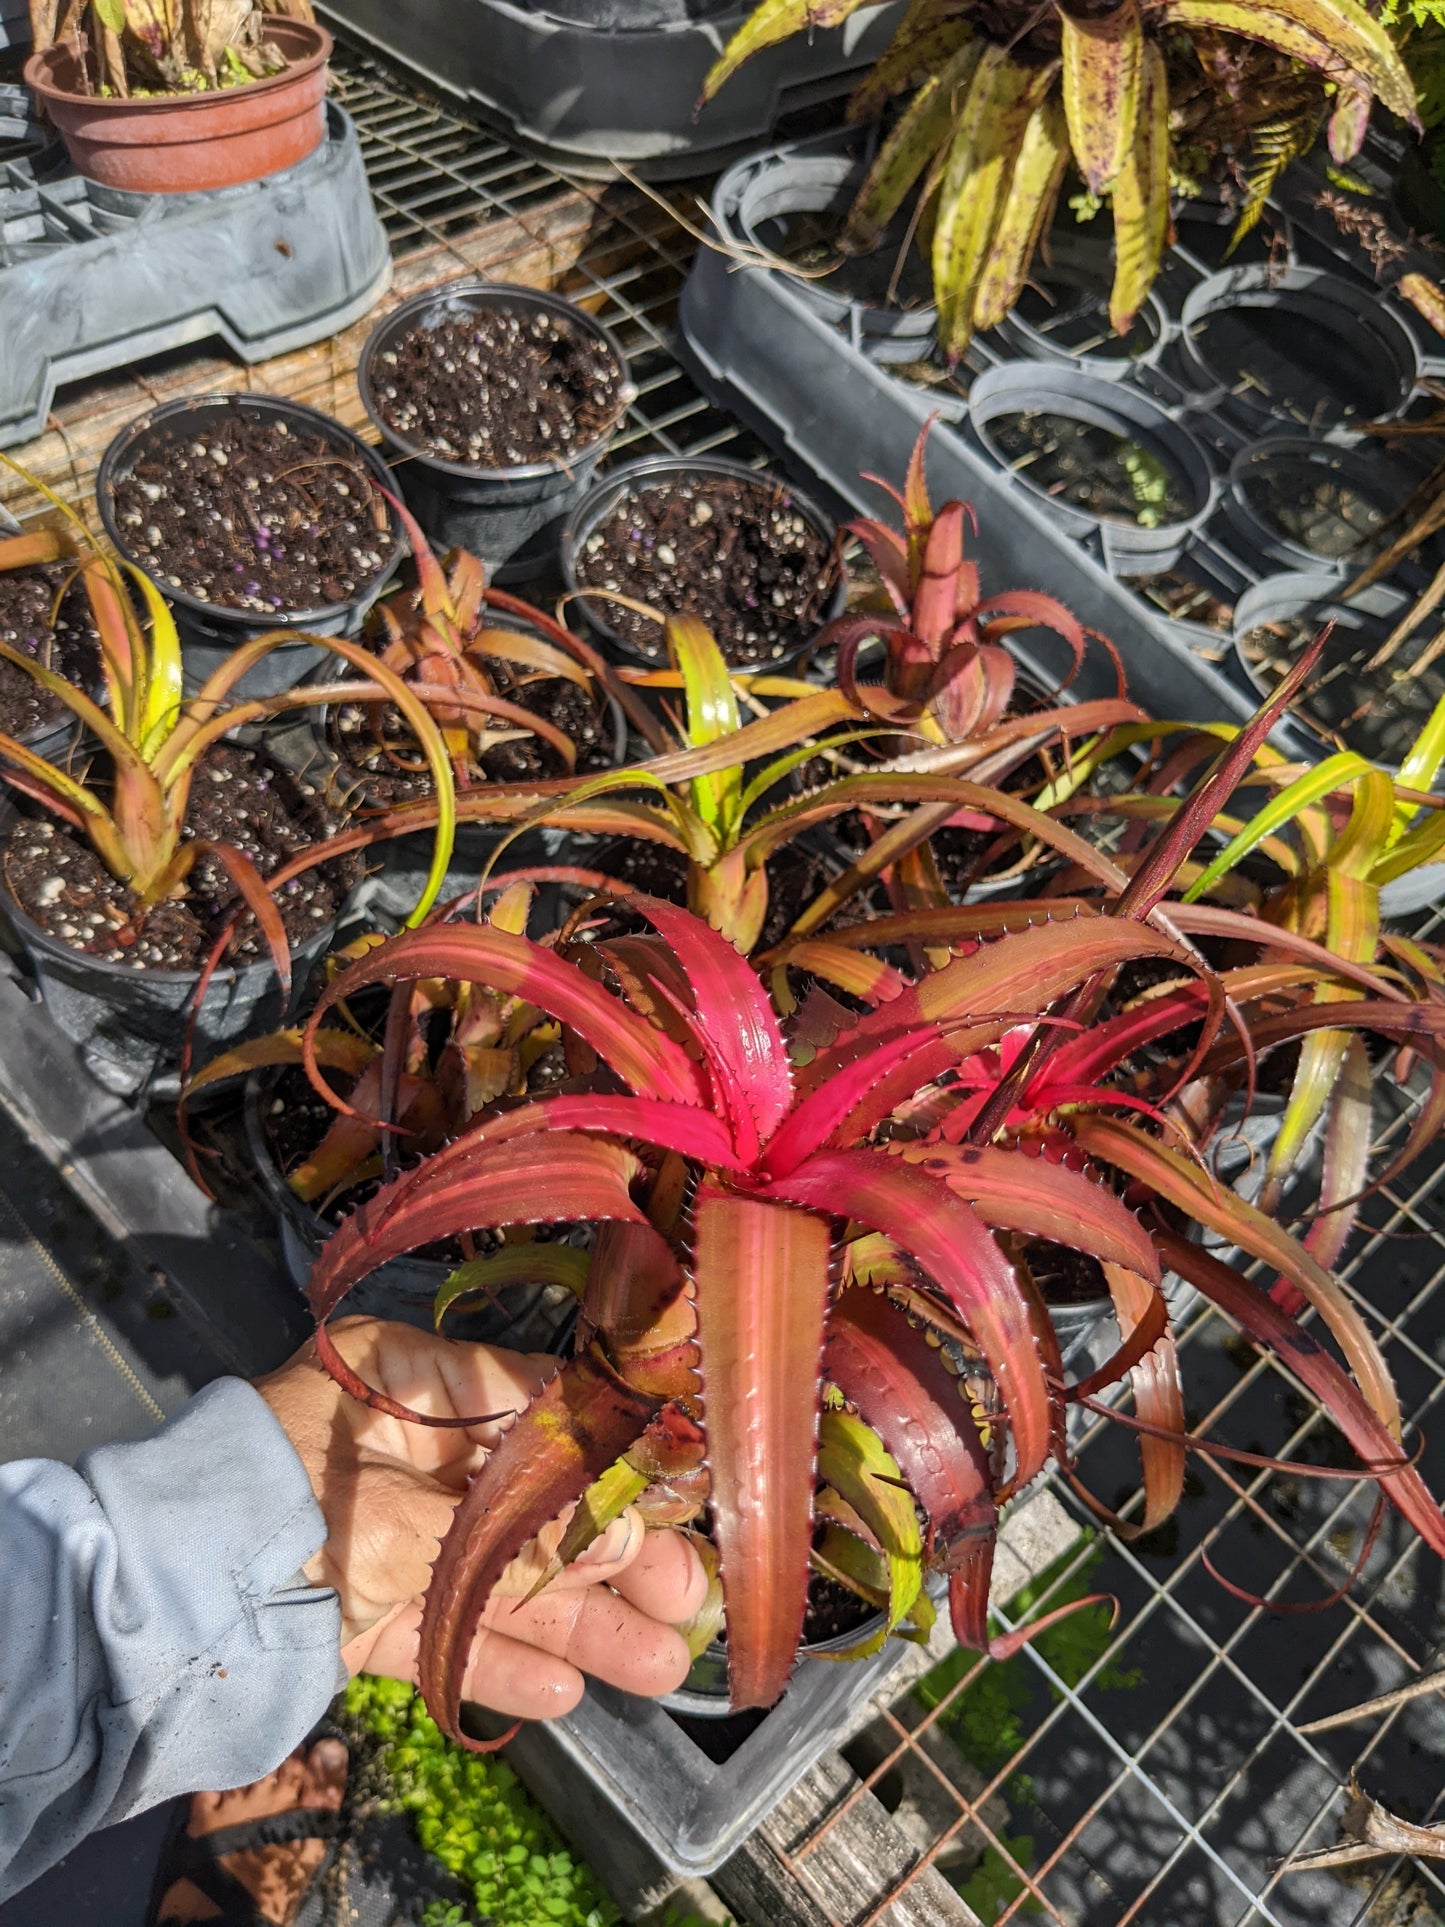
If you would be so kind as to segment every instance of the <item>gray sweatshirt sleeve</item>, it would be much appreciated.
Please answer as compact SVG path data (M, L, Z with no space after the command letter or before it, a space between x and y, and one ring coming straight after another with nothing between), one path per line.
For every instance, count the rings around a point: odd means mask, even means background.
M240 1380L221 1380L205 1389L149 1440L95 1449L75 1469L40 1459L0 1465L0 1902L37 1877L87 1834L184 1791L238 1787L273 1770L314 1725L345 1678L339 1661L340 1613L335 1592L308 1587L300 1570L325 1539L324 1521L300 1460L261 1396Z

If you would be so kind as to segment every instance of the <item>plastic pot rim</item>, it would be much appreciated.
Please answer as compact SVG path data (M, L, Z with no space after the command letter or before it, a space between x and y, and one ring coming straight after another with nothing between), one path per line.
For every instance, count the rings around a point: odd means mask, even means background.
M1055 514L1063 524L1083 530L1108 530L1110 543L1120 552L1153 559L1176 543L1182 549L1214 513L1220 494L1219 474L1203 442L1148 392L1071 362L1028 358L1001 363L978 376L969 391L967 419L974 435L992 464ZM1176 475L1197 499L1185 516L1149 528L1093 512L1046 495L1038 485L1008 462L987 431L992 420L1011 412L1052 412L1135 439L1146 435L1166 449L1177 449Z
M121 467L157 426L209 408L253 407L268 415L299 420L360 460L378 487L390 494L394 479L377 452L333 417L289 398L247 393L186 396L160 404L120 429L106 448L96 476L95 499L105 533L124 560L148 576L164 599L216 629L254 630L259 634L288 629L304 631L321 624L342 622L353 611L366 608L380 594L409 548L389 501L386 506L392 548L372 580L347 600L299 611L279 610L264 614L203 601L156 578L129 549L114 514L114 487Z
M56 98L59 102L114 120L143 111L146 117L168 117L205 108L212 102L231 104L240 94L249 99L277 91L327 63L334 51L334 38L320 21L267 12L263 6L262 16L269 26L280 25L292 37L298 33L319 43L313 51L287 63L280 72L249 81L242 88L221 88L177 94L123 98L113 98L74 92L48 77L53 49L31 54L26 60L23 77L28 87Z
M1352 599L1340 595L1343 578L1320 569L1312 571L1287 571L1262 578L1243 592L1237 601L1231 635L1233 654L1241 673L1263 700L1269 698L1278 686L1261 677L1244 653L1243 638L1263 621L1277 619L1280 613L1299 614L1319 604L1325 605L1321 619L1328 620L1332 609L1387 620L1396 615L1411 599L1408 593L1388 583L1375 583ZM1334 752L1334 742L1305 717L1294 713L1289 721L1320 757ZM1381 769L1391 773L1400 767L1367 757ZM1263 602L1265 608L1248 611L1252 600ZM1280 609L1268 607L1278 597Z
M635 664L653 670L666 665L664 651L651 654L613 629L590 605L593 599L605 602L611 593L579 582L576 566L580 546L625 497L660 480L697 477L738 479L763 489L771 485L788 494L812 524L832 544L839 528L807 491L769 470L757 470L733 458L708 455L685 457L662 455L639 458L621 465L595 480L564 526L560 541L561 564L566 587L590 628ZM817 634L843 610L847 593L847 572L840 559L837 564L837 579L826 610L813 634L767 661L748 665L728 665L734 674L776 674L797 661L815 645Z
M387 423L376 404L371 376L371 361L399 324L458 297L485 296L492 298L476 305L496 305L505 299L564 316L600 341L615 359L625 390L631 387L630 365L613 331L574 302L552 292L476 277L461 277L413 295L381 319L371 331L358 359L356 379L363 407L386 444L408 462L418 462L454 480L498 484L542 480L554 476L572 479L576 472L599 459L613 441L626 416L629 400L622 399L615 419L587 447L573 451L568 463L554 458L500 468L476 467L448 460L408 440Z
M1196 341L1196 327L1211 316L1233 307L1288 308L1288 297L1314 297L1303 304L1312 307L1332 305L1378 344L1388 341L1398 357L1403 387L1397 401L1377 419L1394 419L1408 405L1420 382L1420 349L1404 323L1384 304L1375 290L1373 299L1337 273L1324 268L1292 265L1279 270L1262 263L1221 269L1192 288L1180 308L1179 336L1188 356L1222 396L1257 419L1278 421L1282 418L1268 405L1232 393L1229 375L1218 372Z
M1302 543L1269 524L1250 502L1244 485L1250 469L1274 456L1292 458L1298 463L1365 472L1371 467L1365 454L1344 444L1298 435L1269 435L1245 444L1232 457L1225 478L1223 499L1226 512L1243 525L1251 538L1263 546L1269 544L1298 561L1298 572L1312 575L1333 569L1340 580L1357 566L1348 553L1336 559L1308 550Z

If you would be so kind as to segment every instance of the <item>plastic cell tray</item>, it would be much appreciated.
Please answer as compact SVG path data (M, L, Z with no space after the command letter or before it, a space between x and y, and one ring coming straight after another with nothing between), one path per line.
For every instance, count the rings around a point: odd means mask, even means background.
M374 209L355 129L343 109L331 102L323 146L296 167L231 190L179 195L134 195L103 189L73 173L51 174L49 155L27 155L0 164L0 446L13 446L43 430L57 386L167 350L216 338L250 364L330 336L365 314L390 284L391 262L387 238ZM0 114L16 104L9 89Z
M764 140L784 112L840 95L885 46L899 15L895 5L865 6L842 25L765 49L748 62L706 107L696 109L705 74L751 8L734 0L717 9L670 0L599 0L549 11L500 0L329 0L322 12L349 32L401 63L519 141L584 173L612 174L615 159L657 178L695 173Z

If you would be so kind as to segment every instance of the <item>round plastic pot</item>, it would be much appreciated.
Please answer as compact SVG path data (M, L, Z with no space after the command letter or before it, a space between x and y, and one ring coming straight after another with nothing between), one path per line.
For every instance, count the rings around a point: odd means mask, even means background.
M235 410L257 420L282 421L304 433L322 435L348 459L362 466L377 488L392 489L394 480L378 454L336 420L298 402L261 395L198 396L165 403L129 424L110 442L99 468L96 486L97 507L108 537L122 556L141 567L116 516L115 489L141 453L188 440L209 423ZM405 551L400 532L388 508L388 528L379 545L391 545L377 576L350 600L297 611L253 612L211 605L182 592L147 569L174 612L181 641L186 692L191 695L244 644L278 629L354 639ZM285 692L307 679L329 653L310 641L281 644L246 673L231 691L231 700L260 699Z
M1244 592L1236 606L1234 632L1236 658L1243 675L1261 696L1272 694L1275 685L1259 674L1242 647L1244 637L1270 621L1284 621L1307 614L1317 625L1334 624L1330 643L1326 645L1325 667L1344 650L1360 649L1372 652L1387 637L1411 599L1405 593L1386 584L1375 584L1346 602L1338 601L1341 585L1339 577L1324 571L1271 576ZM1366 740L1350 744L1349 733L1343 732L1345 742L1386 769L1395 769L1428 714L1428 704L1418 718L1401 721L1400 755L1386 756L1373 752ZM1297 701L1291 722L1321 756L1335 746L1308 718L1308 706ZM1353 675L1347 681L1352 709L1363 695L1363 687ZM1393 665L1386 664L1380 672L1383 680L1391 676Z
M88 179L110 188L149 194L191 193L239 185L297 165L320 145L325 133L325 90L332 39L321 25L268 15L264 35L286 55L287 68L270 78L204 93L124 99L99 97L85 91L80 66L72 45L61 42L27 61L23 75L59 132L75 168Z
M439 458L392 429L378 404L379 356L417 329L431 329L454 317L498 309L544 315L561 326L591 335L613 356L626 386L629 366L615 337L589 313L558 295L516 286L466 278L419 294L389 314L370 335L361 355L357 376L362 402L391 456L396 480L413 514L437 550L462 547L496 569L510 563L503 575L513 581L541 572L554 560L561 523L586 492L597 465L620 425L621 415L590 446L576 451L566 463L550 460L497 469L477 468Z
M687 1717L705 1719L722 1719L730 1717L733 1711L728 1693L726 1644L720 1640L713 1642L691 1666L683 1686L675 1692L662 1697L659 1703L669 1711ZM877 1634L885 1626L884 1614L875 1613L854 1629L824 1641L803 1643L799 1649L799 1659L820 1658L836 1664L839 1657Z
M724 457L705 456L682 458L660 456L633 461L611 471L586 494L561 536L562 569L568 590L576 592L573 604L608 652L627 663L655 669L666 665L660 626L657 652L649 654L610 626L603 612L608 608L608 593L585 589L577 576L577 562L589 538L602 527L628 496L665 482L701 483L711 478L740 480L763 489L771 487L786 492L794 509L831 544L837 526L807 494L782 478ZM744 673L775 673L801 659L812 647L817 631L764 662L747 666ZM844 609L847 593L846 578L840 569L833 593L818 629Z
M1313 432L1347 432L1354 420L1389 419L1404 409L1420 377L1419 355L1412 335L1378 295L1317 268L1256 266L1232 268L1206 278L1191 291L1182 308L1179 353L1181 370L1195 392L1195 405L1218 410L1249 432L1310 428ZM1222 362L1220 347L1201 333L1208 320L1232 310L1279 311L1304 352L1313 351L1323 374L1326 357L1341 385L1338 405L1322 414L1314 409L1308 422L1274 402L1253 382L1243 383L1239 367Z
M1211 460L1202 444L1157 402L1124 384L1055 362L1014 362L988 370L974 382L969 395L969 422L975 441L990 461L1037 497L1056 526L1077 538L1098 537L1112 568L1121 576L1157 572L1176 563L1215 506L1217 481ZM1152 528L1094 513L1050 495L1032 480L1028 470L1015 470L992 436L991 424L1005 416L1025 412L1057 414L1107 431L1139 445L1170 471L1194 504L1184 518Z
M1334 480L1347 487L1377 512L1381 526L1408 496L1410 484L1369 453L1303 437L1278 436L1244 447L1231 462L1223 500L1223 515L1247 561L1276 568L1333 574L1339 578L1357 573L1364 558L1358 547L1334 553L1313 549L1284 531L1257 508L1251 496L1266 488L1279 498L1296 499L1314 478Z
M1109 292L1113 270L1112 251L1103 243L1055 229L1050 237L1048 262L1036 261L1030 272L1029 288L1038 296L1043 307L1030 319L1020 302L999 326L998 333L1016 351L1030 357L1065 363L1109 381L1120 381L1158 360L1173 332L1165 306L1153 289L1147 295L1127 336L1115 335L1108 320Z
M276 1210L280 1245L288 1274L299 1293L305 1293L314 1261L334 1228L294 1194L277 1166L263 1121L278 1074L264 1070L248 1077L244 1095L244 1123L248 1150L266 1196ZM537 1284L510 1287L493 1303L484 1302L455 1316L451 1332L477 1342L504 1343L521 1350L548 1350L555 1330L574 1301L565 1288ZM432 1330L434 1296L453 1268L443 1260L406 1256L379 1266L345 1297L343 1314L373 1316Z
M88 1072L108 1090L127 1097L140 1096L176 1069L192 1012L199 971L131 968L91 957L43 931L23 912L8 891L0 891L0 903L14 943L25 955L48 1013L62 1033L77 1045ZM306 942L292 945L293 988L291 998L283 998L278 974L269 958L217 970L210 980L195 1023L193 1057L198 1064L228 1044L282 1025L296 1001L296 989L329 946L336 925L328 923ZM11 813L5 835L25 833Z
M864 168L846 156L783 153L756 173L739 198L735 219L750 247L776 255L788 217L800 214L846 214L863 178ZM826 278L788 277L789 287L799 300L831 324L844 328L853 344L880 362L926 360L937 321L937 307L929 300L911 308L830 290ZM889 227L874 254L887 260L890 272L908 238L906 220L900 218Z

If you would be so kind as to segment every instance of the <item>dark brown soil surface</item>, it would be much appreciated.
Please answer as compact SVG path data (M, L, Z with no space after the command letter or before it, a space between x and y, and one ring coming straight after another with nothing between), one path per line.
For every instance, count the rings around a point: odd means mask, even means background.
M262 614L307 611L351 601L382 572L394 549L388 512L367 468L345 447L315 433L236 412L199 420L191 440L153 441L136 448L131 469L115 482L115 514L127 550L164 585L213 606Z
M808 641L824 623L836 579L829 540L805 517L783 485L704 475L696 481L670 481L643 488L623 501L608 521L586 538L576 559L578 585L612 590L643 602L663 616L690 612L706 622L728 663L745 669L773 661ZM661 628L630 609L600 598L587 606L615 632L660 663L666 659Z
M473 315L449 317L435 325L420 325L375 359L373 379L374 396L383 418L395 433L434 456L475 469L500 469L567 457L592 447L619 416L626 402L624 373L615 356L589 332L531 310L499 303Z
M838 1583L814 1571L809 1577L808 1602L803 1631L804 1644L817 1644L857 1631L875 1615L875 1608Z
M29 917L50 935L93 957L133 968L195 969L204 961L224 919L237 905L237 892L224 870L212 858L199 858L187 879L184 898L167 900L153 908L137 932L132 924L133 900L130 891L111 876L78 830L38 813L19 821L2 856L4 882ZM287 858L334 833L341 820L308 783L266 762L258 752L222 743L207 755L193 785L186 823L187 837L230 841L252 858L263 877L275 872ZM288 936L293 943L307 941L335 918L361 867L355 856L321 864L288 884L278 899ZM263 938L248 915L231 955L248 962L268 955Z
M1023 1246L1023 1254L1033 1278L1047 1304L1062 1307L1086 1304L1109 1296L1107 1281L1101 1266L1092 1256L1067 1246L1034 1239Z
M835 872L820 855L796 843L785 846L768 860L769 901L759 942L760 949L777 944ZM638 839L607 844L589 859L587 866L631 883L636 888L671 902L687 904L687 859L667 846Z
M1183 521L1198 505L1190 499L1181 479L1137 443L1114 431L1055 412L1026 410L1001 415L988 423L988 433L1012 469L1050 499L1058 499L1099 518L1151 528Z
M356 778L369 804L386 808L433 795L434 785L408 726L393 706L349 704L332 707L327 714L327 738L345 773ZM498 694L551 722L571 738L577 749L575 774L581 778L614 767L614 744L611 712L575 684L560 679L511 685L504 664L493 665ZM484 751L479 763L488 780L499 783L529 782L565 776L568 770L554 746L542 737L520 735Z
M1266 526L1315 555L1331 559L1347 557L1367 547L1378 536L1390 514L1384 492L1366 495L1345 477L1321 472L1321 466L1292 454L1282 454L1248 469L1243 480L1243 493L1252 511Z
M90 693L101 677L98 639L85 589L74 582L61 598L57 615L56 600L73 571L70 564L56 562L0 573L0 641L34 659ZM0 732L22 738L58 722L68 714L63 704L12 663L0 659Z

